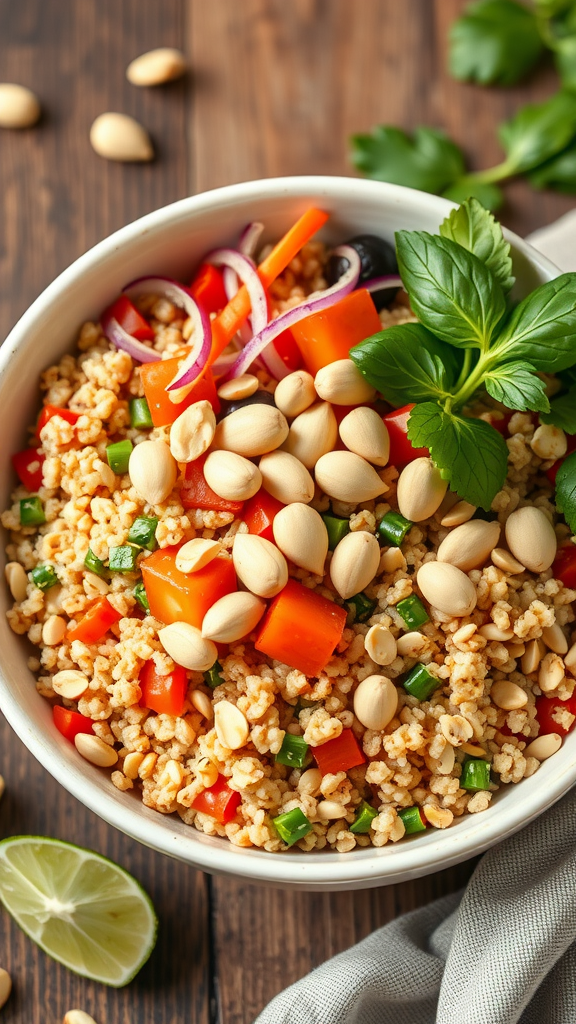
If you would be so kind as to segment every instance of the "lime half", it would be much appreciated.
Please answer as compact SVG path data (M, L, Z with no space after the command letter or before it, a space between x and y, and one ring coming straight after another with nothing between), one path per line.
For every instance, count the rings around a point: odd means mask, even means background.
M26 934L49 955L76 973L117 988L128 983L147 960L155 944L157 921L150 899L133 877L113 862L92 851L50 838L25 836L8 838L0 842L0 900Z

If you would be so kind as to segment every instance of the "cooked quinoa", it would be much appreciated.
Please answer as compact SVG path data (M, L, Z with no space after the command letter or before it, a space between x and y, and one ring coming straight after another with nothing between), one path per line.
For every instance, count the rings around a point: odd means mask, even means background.
M261 654L254 647L254 634L230 645L220 657L222 684L210 689L202 672L188 671L188 693L181 717L159 714L139 705L141 667L151 659L160 675L175 669L157 634L164 624L142 611L133 593L149 550L138 553L135 571L101 576L84 568L87 549L104 562L111 547L124 545L136 516L157 516L156 540L160 549L182 545L193 538L218 539L229 558L235 536L249 527L231 512L184 508L180 499L181 475L169 497L159 505L145 504L127 473L117 477L107 462L106 447L113 441L169 440L170 428L131 429L128 400L143 395L139 365L107 341L98 323L84 323L74 352L41 374L43 402L80 414L75 424L54 415L31 442L45 457L40 495L47 521L42 526L21 526L19 503L29 492L19 485L1 521L8 534L7 557L30 573L38 564L53 566L59 582L43 592L27 577L26 594L7 612L10 626L37 648L27 659L41 696L92 719L94 734L118 753L110 780L119 790L137 790L145 805L239 846L278 851L286 849L271 819L299 807L313 828L297 845L304 851L330 848L341 853L401 840L406 830L399 810L421 806L430 824L443 829L465 814L486 811L497 788L521 781L538 770L540 761L524 752L539 730L534 700L540 695L538 664L528 675L521 668L528 644L557 622L571 645L576 639L573 605L576 595L551 574L509 573L491 562L467 574L477 592L473 613L457 619L429 607L429 621L411 632L397 610L398 603L415 592L415 574L422 564L436 559L437 548L450 531L439 522L457 498L449 494L433 517L412 526L400 547L382 547L377 575L364 594L376 604L367 622L348 621L334 655L315 679ZM492 506L502 527L513 510L533 504L553 523L559 540L566 540L570 531L557 515L544 471L553 463L538 456L531 445L537 424L530 414L514 413L508 427L509 473ZM288 732L316 748L340 735L351 728L367 761L345 772L321 774L312 764L294 770L274 760ZM271 288L276 315L324 285L324 247L310 242ZM350 531L374 533L384 514L396 509L397 467L389 465L377 470L388 489L381 498L354 505L331 500L317 489L311 507L350 518ZM363 727L354 713L353 696L361 680L382 673L398 685L398 711L380 732ZM190 335L190 324L170 301L150 294L137 303L155 330L154 346L165 359L180 354ZM88 645L66 634L103 594L121 617L99 643ZM220 774L241 799L234 818L224 825L191 805ZM237 706L247 721L250 737L239 750L223 747L214 728L214 706L225 700ZM372 661L365 648L366 633L377 623L388 628L403 651L384 667ZM463 760L471 755L487 760L492 770L490 788L473 793L459 786ZM442 683L428 700L418 701L400 683L418 662ZM332 602L342 604L329 575L330 551L323 577L289 564L289 575ZM86 691L76 702L57 697L52 685L55 674L74 669L86 676ZM528 697L524 707L506 712L491 699L491 689L504 679L517 684ZM556 695L563 701L572 695L576 680L557 654L540 645L538 656L562 661ZM379 314L384 327L414 320L402 292L393 307ZM365 835L350 832L363 799L378 811ZM488 420L502 416L495 404L476 411ZM273 393L276 382L259 370L260 387ZM564 709L561 724L569 728L575 717ZM321 804L332 808L327 821Z

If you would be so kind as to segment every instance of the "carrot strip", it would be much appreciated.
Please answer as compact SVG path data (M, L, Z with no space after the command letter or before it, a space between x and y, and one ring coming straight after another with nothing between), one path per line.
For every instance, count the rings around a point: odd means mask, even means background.
M329 214L316 208L310 208L299 219L280 241L258 267L258 275L266 289L283 271L306 243L328 220ZM236 294L212 322L212 350L209 360L210 365L216 360L229 343L250 312L250 301L246 287L242 286Z

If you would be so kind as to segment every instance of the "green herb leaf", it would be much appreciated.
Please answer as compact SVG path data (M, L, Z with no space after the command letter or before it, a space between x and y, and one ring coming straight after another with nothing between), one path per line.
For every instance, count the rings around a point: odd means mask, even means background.
M565 89L572 90L576 89L576 35L569 35L557 41L555 46L554 55L555 64L563 86Z
M441 131L422 127L416 129L411 138L400 129L389 126L379 126L374 128L371 134L359 134L351 137L351 161L358 170L370 178L406 186L437 194L442 193L451 183L464 174L465 166L461 150Z
M501 207L504 201L504 197L500 188L493 184L478 182L472 173L456 181L443 192L444 197L457 203L461 203L474 196L486 210L494 211Z
M350 350L350 356L363 375L392 405L399 406L414 402L445 398L449 394L458 370L454 349L439 340L422 325L412 323L391 327L368 338Z
M542 43L536 19L531 11L513 0L480 0L466 8L465 13L453 23L450 32L449 70L454 77L461 80L471 80L483 85L491 84L510 85L521 79L534 66L542 51Z
M557 507L564 516L572 532L576 533L576 451L563 460L556 477L556 491L555 498Z
M501 288L490 270L473 254L451 240L421 232L400 231L395 234L399 269L414 312L424 325L444 341L460 348L479 348L486 351L505 312L505 299Z
M566 273L542 285L524 299L512 313L504 327L501 335L492 351L505 359L515 357L529 362L539 371L554 372L576 364L576 273Z
M576 140L557 156L538 167L529 177L530 182L533 187L539 189L551 188L563 193L572 194L576 193Z
M502 364L489 372L484 378L484 384L488 393L495 399L511 409L519 411L530 411L548 412L550 404L545 392L545 383L534 373L534 367L524 361L515 361Z
M541 416L542 422L553 425L562 429L569 434L576 434L576 384L570 388L568 392L554 399L550 403L550 411Z
M575 0L534 0L534 4L538 14L541 14L543 17L548 18L554 17L570 8Z
M427 402L415 405L408 421L408 436L414 447L428 447L432 458L441 471L444 478L449 480L450 486L460 497L488 511L495 496L502 487L506 479L508 451L504 440L498 431L483 420L470 418L447 413L434 403Z
M478 257L492 272L504 291L508 292L516 281L512 273L512 261L510 255L510 244L504 240L501 226L476 198L469 198L460 207L452 211L440 226L440 235L457 243Z
M576 95L563 91L555 94L542 104L525 106L509 121L502 124L499 131L501 141L506 153L506 160L503 169L508 176L530 170L559 153L570 143L576 133Z

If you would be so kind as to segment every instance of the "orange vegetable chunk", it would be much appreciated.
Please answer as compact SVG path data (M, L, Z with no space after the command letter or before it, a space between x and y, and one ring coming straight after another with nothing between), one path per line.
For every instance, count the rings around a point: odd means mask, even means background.
M344 609L296 581L290 578L288 583L272 602L261 624L255 644L257 650L312 677L318 676L330 659L341 638L347 615Z
M177 547L158 549L141 563L142 574L151 614L167 625L180 620L200 628L205 614L216 601L237 589L235 570L231 559L218 556L197 572L186 574L176 568Z
M383 329L376 308L369 292L365 288L353 292L330 307L306 317L291 327L292 334L300 350L306 368L313 376L323 367L334 361L348 357L351 347Z
M181 487L181 500L184 508L197 508L238 513L242 510L244 502L240 501L230 501L219 496L208 484L204 476L204 466L209 453L204 454L186 465L184 480Z
M152 421L155 427L172 424L181 413L192 404L205 399L210 402L217 414L220 410L220 405L210 369L194 384L192 389L180 403L172 402L166 389L175 376L183 360L180 356L175 358L141 364L140 371L143 388L150 410Z
M110 626L119 621L122 617L110 603L105 595L96 601L89 609L77 625L67 632L69 641L79 640L88 645L96 643L104 637Z
M366 758L355 736L351 729L344 729L340 735L322 745L310 748L322 775L346 771L366 762Z

